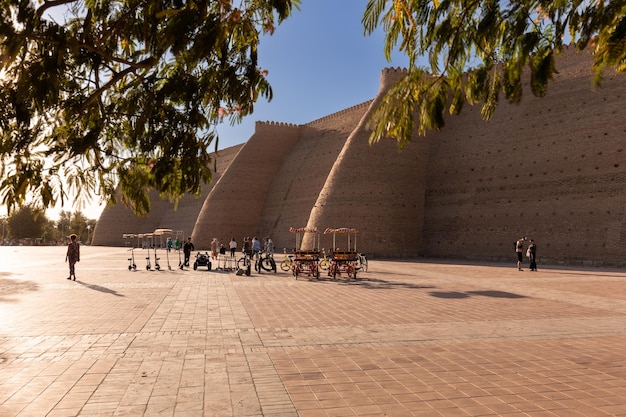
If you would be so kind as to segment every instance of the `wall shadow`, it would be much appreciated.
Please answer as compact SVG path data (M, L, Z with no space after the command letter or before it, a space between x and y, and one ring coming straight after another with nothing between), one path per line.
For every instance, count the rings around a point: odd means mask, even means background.
M328 283L332 283L349 286L357 286L361 288L376 290L385 289L432 289L437 287L428 285L421 285L403 282L393 281L389 281L381 279L367 278L363 279L359 278L355 279L338 278L336 279L319 277L321 278L318 280L311 279L311 282Z
M486 290L482 291L477 291L457 292L453 291L447 292L432 292L428 294L436 298L458 299L463 299L468 298L472 296L483 296L497 298L506 298L510 299L529 298L526 296L502 291L490 290Z
M451 299L461 299L468 298L471 296L467 293L450 291L451 292L430 292L429 295L434 296L432 297Z
M486 291L469 291L468 294L484 296L490 297L501 298L508 298L512 299L519 298L528 298L525 296L521 295L502 291L488 290Z

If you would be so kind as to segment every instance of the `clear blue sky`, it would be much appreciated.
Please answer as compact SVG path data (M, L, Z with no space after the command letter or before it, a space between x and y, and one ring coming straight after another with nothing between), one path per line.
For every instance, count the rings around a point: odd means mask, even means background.
M253 114L246 117L241 124L231 127L228 122L218 125L219 149L243 143L253 136L255 121L268 121L303 124L374 98L378 90L381 71L387 67L406 67L408 61L404 55L396 54L392 62L385 61L384 52L384 36L382 29L366 37L361 21L366 7L366 0L303 0L300 9L278 27L274 34L263 38L259 50L259 66L269 71L267 78L273 88L274 98L270 103L261 98L257 103Z

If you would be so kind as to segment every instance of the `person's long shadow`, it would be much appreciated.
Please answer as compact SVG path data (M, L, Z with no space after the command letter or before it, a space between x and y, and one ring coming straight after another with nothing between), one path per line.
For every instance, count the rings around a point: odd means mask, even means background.
M118 297L126 297L122 294L121 294L114 290L98 285L94 284L90 284L77 280L76 283L78 283L90 289L104 293L111 294Z

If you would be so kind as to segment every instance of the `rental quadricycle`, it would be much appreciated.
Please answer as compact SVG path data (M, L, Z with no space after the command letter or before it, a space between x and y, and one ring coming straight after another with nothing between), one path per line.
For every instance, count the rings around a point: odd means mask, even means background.
M358 264L358 254L356 248L356 234L358 230L351 228L344 227L340 228L329 228L324 231L324 234L333 234L333 242L331 254L331 261L328 273L333 279L337 277L337 275L345 274L350 278L356 278L357 276ZM337 235L344 236L347 240L345 248L338 246Z
M311 227L295 228L291 227L290 232L295 234L296 238L296 243L293 260L292 271L297 280L299 276L305 275L309 277L319 278L320 274L319 261L319 230L315 227ZM313 248L309 249L304 249L300 247L302 241L305 234L314 234L313 241Z

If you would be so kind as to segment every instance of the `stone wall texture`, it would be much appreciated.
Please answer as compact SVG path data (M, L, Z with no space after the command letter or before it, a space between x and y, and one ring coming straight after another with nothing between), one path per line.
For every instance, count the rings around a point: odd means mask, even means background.
M607 71L601 89L593 89L590 54L567 50L557 58L558 73L544 98L535 98L526 87L521 104L501 103L490 121L481 120L478 107L466 106L460 116L447 116L445 128L422 137L416 136L402 152L391 139L369 146L366 120L383 93L404 71L391 68L382 71L379 94L372 100L302 125L257 121L254 134L245 144L219 151L213 183L206 185L200 197L185 196L175 210L173 204L153 196L151 215L139 219L121 204L105 208L93 234L94 245L122 245L124 233L145 233L161 227L179 230L191 235L197 248L207 248L214 236L225 244L234 236L240 245L245 236L272 237L278 250L292 250L296 244L304 248L333 246L332 235L293 235L289 227L357 228L356 248L372 257L405 258L421 256L478 260L513 260L512 243L522 235L537 240L539 262L550 263L626 266L626 76ZM337 236L336 246L346 247L345 237Z

